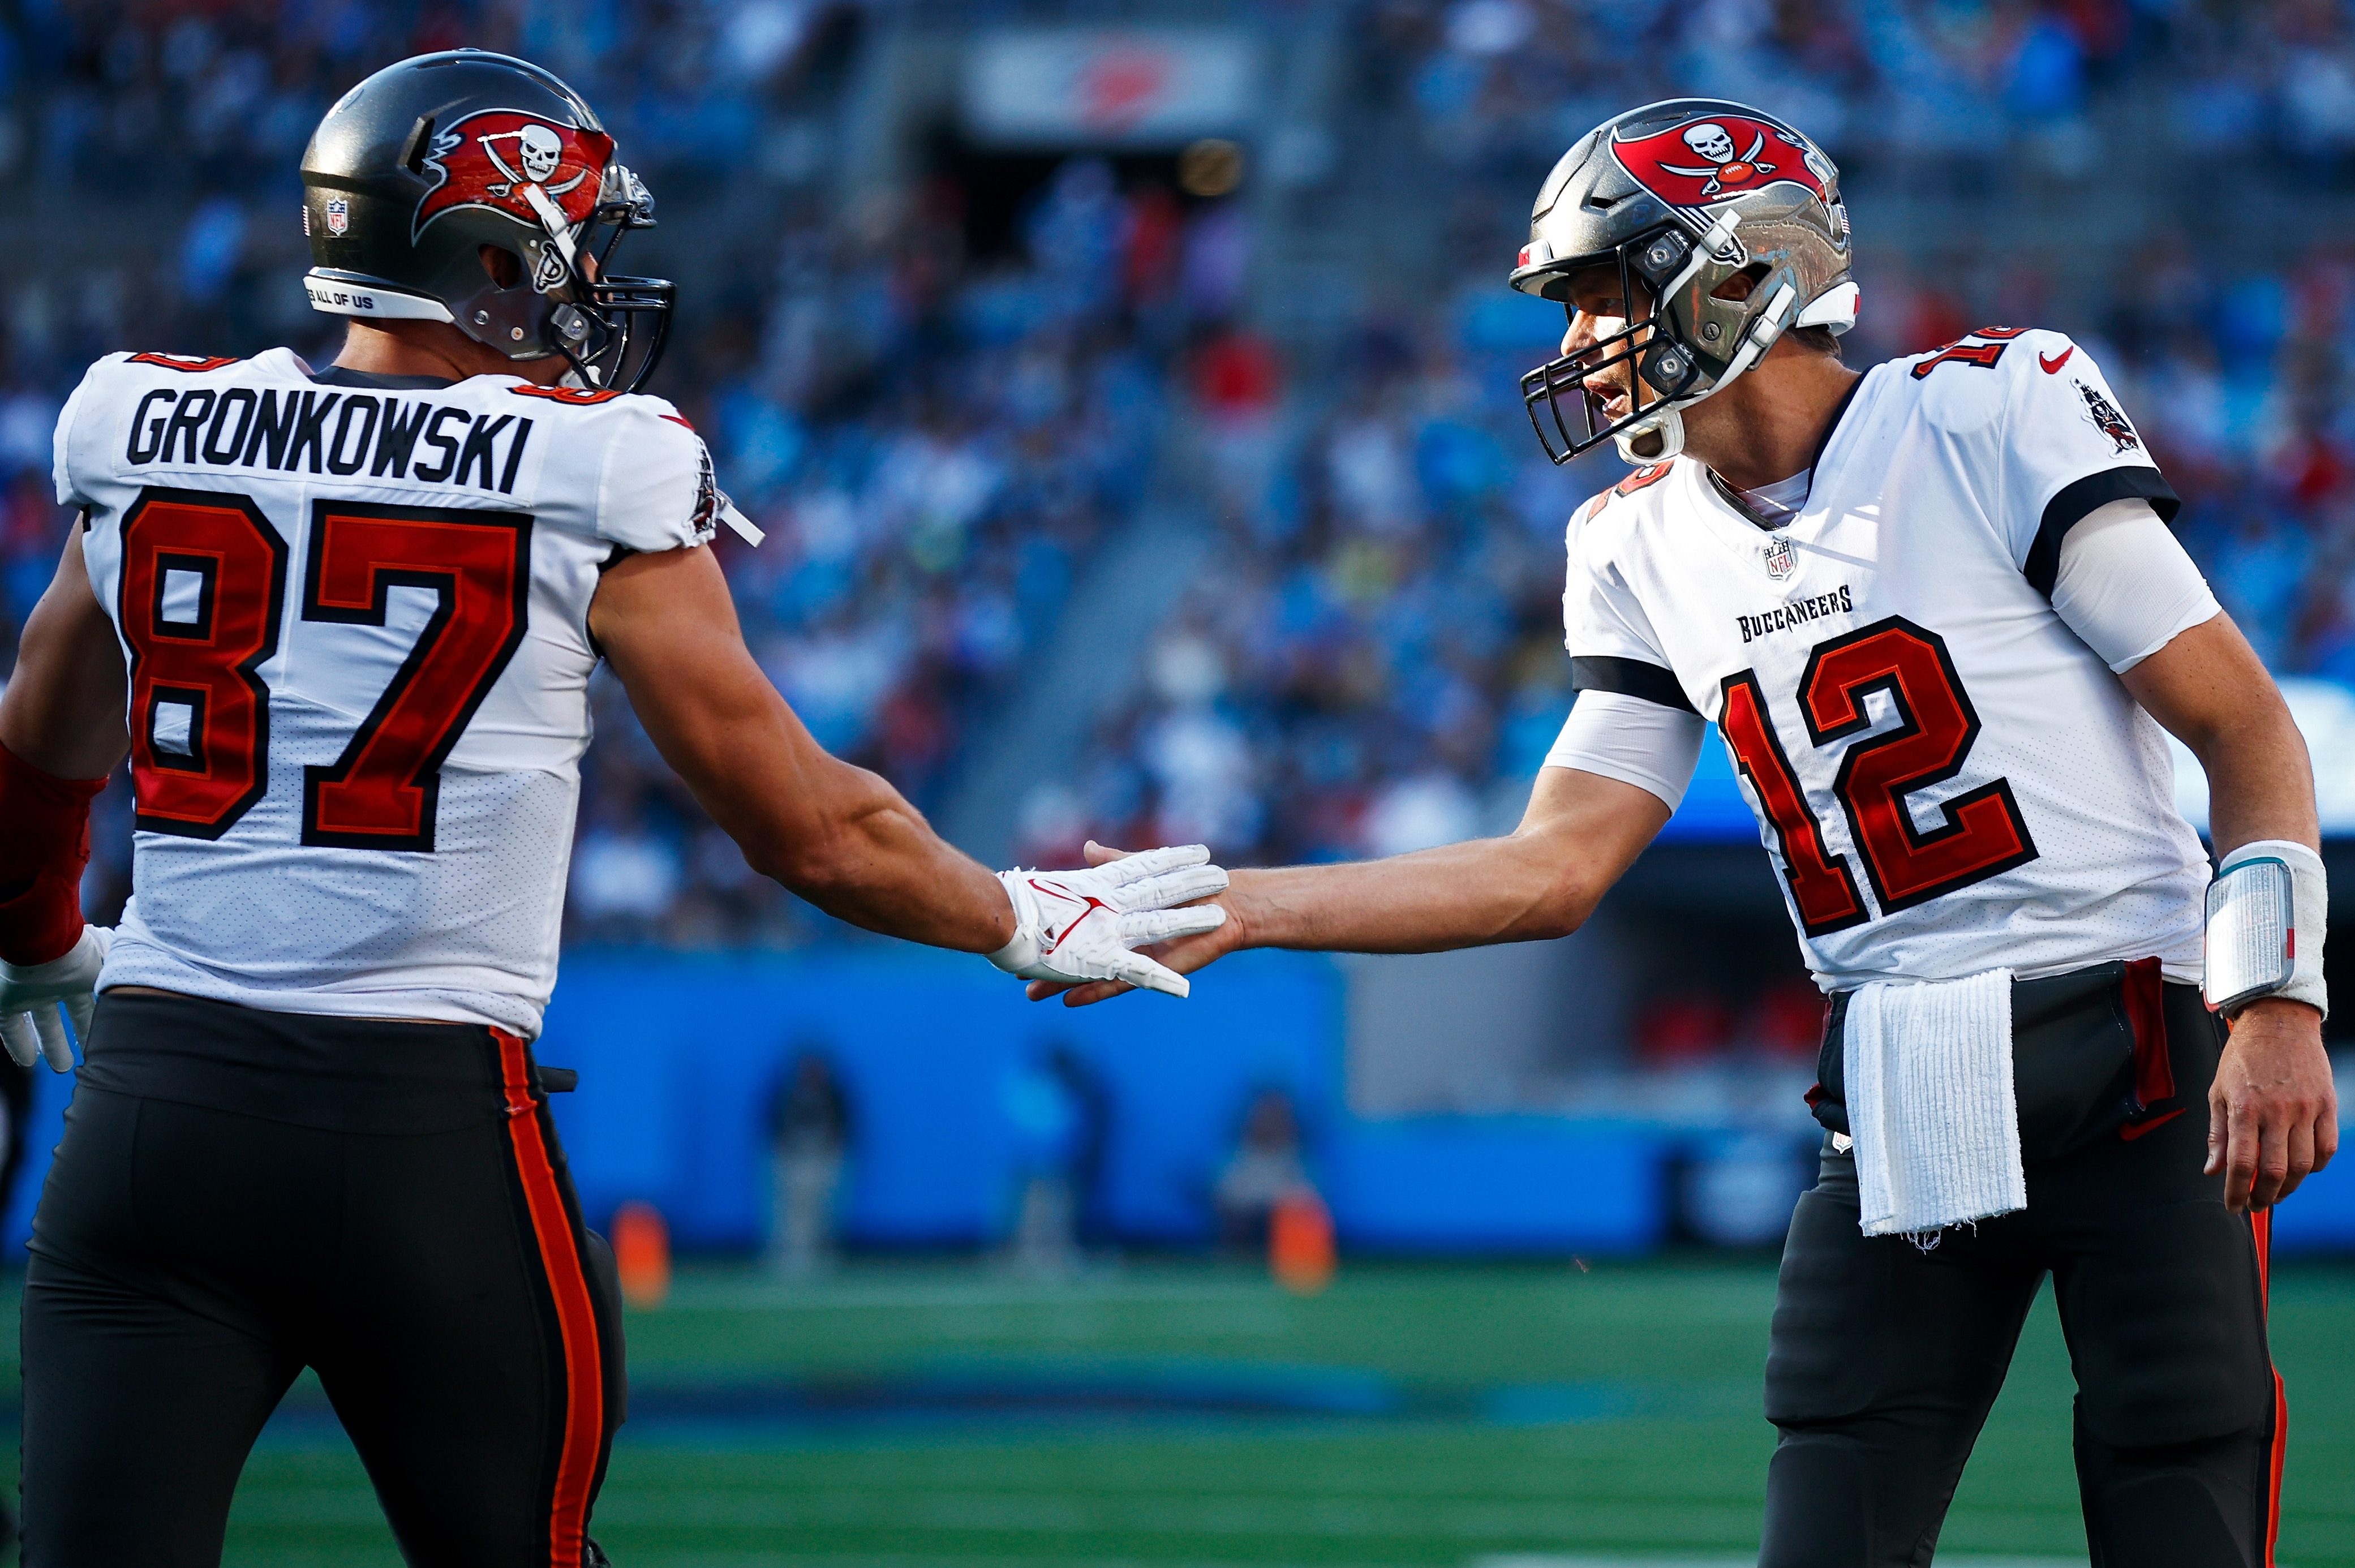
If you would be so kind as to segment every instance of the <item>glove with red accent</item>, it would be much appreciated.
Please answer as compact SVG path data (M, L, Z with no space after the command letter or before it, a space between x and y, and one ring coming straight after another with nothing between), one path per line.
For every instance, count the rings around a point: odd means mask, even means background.
M1224 891L1229 882L1225 869L1211 864L1206 845L1156 848L1091 869L1055 871L1015 869L999 873L1018 921L1016 936L988 958L997 968L1021 977L1066 983L1109 979L1184 998L1190 988L1186 978L1135 949L1218 928L1227 913L1220 905L1178 908Z
M0 964L0 1041L18 1065L28 1067L43 1057L58 1073L73 1070L73 1049L59 1016L60 1010L72 1020L75 1037L87 1041L94 1004L94 987L113 935L109 928L85 924L77 944L62 956L40 965Z

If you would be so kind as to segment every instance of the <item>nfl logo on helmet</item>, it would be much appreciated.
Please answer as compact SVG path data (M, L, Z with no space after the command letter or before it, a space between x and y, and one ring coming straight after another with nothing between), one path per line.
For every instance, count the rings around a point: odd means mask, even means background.
M325 222L329 234L338 236L346 234L349 228L349 203L345 197L330 197L324 205Z

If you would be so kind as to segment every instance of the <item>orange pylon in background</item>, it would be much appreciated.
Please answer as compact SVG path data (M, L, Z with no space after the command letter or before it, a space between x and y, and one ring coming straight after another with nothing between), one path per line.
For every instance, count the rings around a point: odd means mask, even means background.
M671 1284L670 1247L666 1224L658 1210L650 1203L633 1200L618 1207L612 1221L612 1241L622 1293L629 1306L642 1309L658 1307L666 1299Z
M1334 1229L1330 1214L1315 1191L1303 1189L1285 1196L1271 1209L1269 1223L1269 1264L1274 1279L1283 1287L1298 1295L1314 1295L1329 1286L1337 1270L1337 1255Z

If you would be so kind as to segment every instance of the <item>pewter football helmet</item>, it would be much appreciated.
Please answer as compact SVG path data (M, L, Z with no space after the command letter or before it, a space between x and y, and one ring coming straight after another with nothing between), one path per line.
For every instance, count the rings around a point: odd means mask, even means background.
M1850 234L1834 164L1800 133L1760 112L1728 101L1680 98L1623 112L1579 140L1550 172L1534 207L1529 240L1508 280L1517 290L1564 303L1574 318L1570 277L1597 264L1615 264L1629 322L1576 354L1559 357L1521 378L1523 399L1541 443L1558 464L1613 437L1629 463L1663 462L1682 448L1681 411L1722 389L1756 363L1789 326L1820 325L1843 333L1855 322L1858 290L1849 277ZM1634 365L1632 410L1614 422L1583 384L1585 378L1625 362ZM1753 285L1742 299L1720 298L1719 290L1748 271ZM1565 398L1579 410L1575 421L1564 412Z

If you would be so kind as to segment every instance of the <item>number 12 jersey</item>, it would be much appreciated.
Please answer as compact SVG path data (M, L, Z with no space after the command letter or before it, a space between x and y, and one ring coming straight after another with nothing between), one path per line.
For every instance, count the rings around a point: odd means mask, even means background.
M1994 328L1867 372L1835 421L1801 511L1781 528L1764 529L1701 464L1686 458L1638 470L1572 520L1564 623L1575 684L1691 710L1717 727L1760 823L1808 964L1827 990L1877 980L1936 981L2003 967L2027 978L2156 954L2171 978L2199 978L2206 853L2173 803L2172 763L2162 731L2050 603L2062 540L2074 524L2105 503L2139 496L2170 517L2177 501L2086 353L2059 333Z
M240 360L117 354L95 364L61 414L55 452L59 499L83 509L83 560L124 649L135 816L134 886L100 986L144 985L273 1010L476 1022L536 1037L552 987L595 652L586 617L602 570L624 553L691 547L710 538L718 496L703 443L666 402L648 397L540 388L506 375L443 382L309 370L289 349Z

